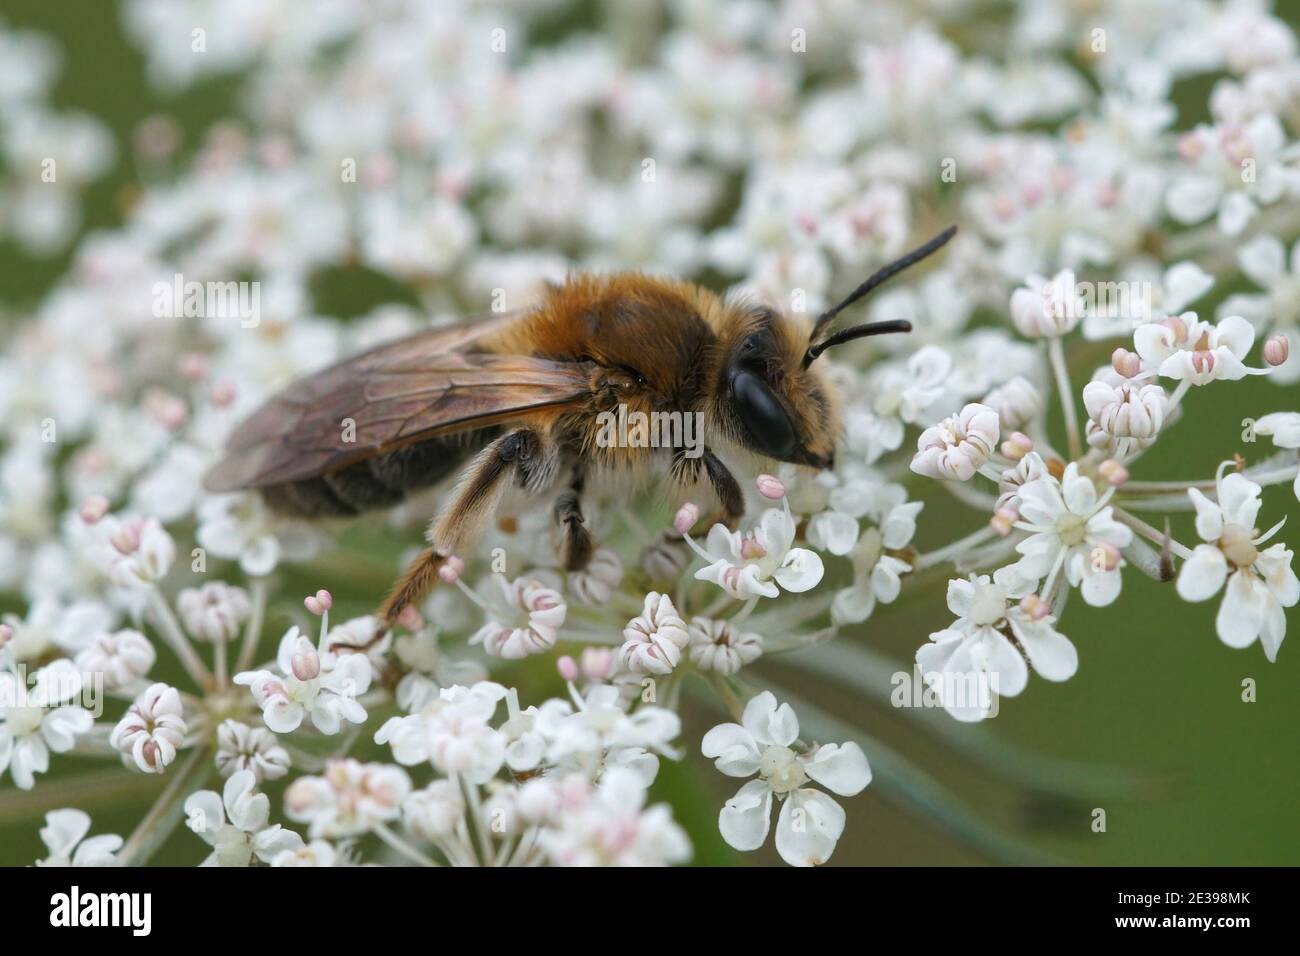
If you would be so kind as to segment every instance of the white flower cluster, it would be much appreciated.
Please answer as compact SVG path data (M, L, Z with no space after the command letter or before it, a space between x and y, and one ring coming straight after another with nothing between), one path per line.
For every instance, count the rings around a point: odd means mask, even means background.
M184 145L175 120L151 116L130 143L142 182L119 227L81 237L66 275L19 315L0 353L0 593L25 609L0 623L0 774L30 790L56 755L75 753L174 781L128 837L94 836L82 809L52 809L41 832L50 863L147 862L167 821L186 820L219 865L672 864L692 858L691 840L651 789L663 759L709 758L724 775L749 778L717 816L726 844L748 852L765 844L775 809L775 852L795 866L826 862L847 824L843 805L870 783L869 744L812 742L799 729L835 725L827 704L782 705L753 672L779 681L784 654L839 640L941 568L953 622L913 643L925 682L954 718L983 720L1037 676L1068 681L1088 654L1061 630L1074 592L1087 610L1112 606L1135 573L1168 582L1168 600L1219 601L1211 627L1225 644L1278 656L1300 589L1268 489L1299 489L1300 415L1293 400L1252 422L1249 439L1195 432L1193 391L1258 377L1284 386L1300 380L1300 58L1292 31L1258 2L1023 0L956 43L951 25L987 12L956 0L934 21L900 0L870 4L672 0L659 23L637 4L600 4L605 23L551 36L563 0L490 7L466 0L351 3L124 0L124 27L168 97L214 74L238 78L241 116ZM401 556L371 527L326 528L281 517L253 493L211 495L200 482L236 422L286 383L363 348L462 314L526 306L539 289L573 269L638 269L722 284L791 313L816 313L921 237L955 220L963 231L925 271L903 276L869 300L872 318L911 321L913 333L827 353L844 427L831 469L746 476L747 519L694 534L702 508L687 502L665 529L658 495L591 489L583 508L600 548L584 572L561 568L548 510L504 504L482 546L391 633L364 615L330 628L331 607L372 608ZM0 230L36 253L61 248L76 231L79 187L107 170L115 149L98 123L44 107L56 61L49 43L0 27ZM174 276L199 283L257 282L253 311L164 315ZM1215 446L1222 468L1176 480L1137 475L1147 450L1180 435ZM356 271L392 290L340 317L323 288ZM1171 91L1212 79L1206 122L1180 130ZM695 695L732 721L682 742L680 713ZM388 520L414 543L426 501L397 507ZM292 601L285 569L333 587ZM969 509L971 524L927 517L950 497ZM1190 547L1163 526L1182 515L1201 541ZM386 745L392 761L362 761L357 742ZM1115 345L1109 363L1094 369L1101 340ZM282 779L280 807L261 788Z

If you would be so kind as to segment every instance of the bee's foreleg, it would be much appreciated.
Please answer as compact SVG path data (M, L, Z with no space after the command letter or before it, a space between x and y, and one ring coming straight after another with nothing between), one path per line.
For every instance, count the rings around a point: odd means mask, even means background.
M557 499L554 506L554 516L563 533L562 554L563 565L567 571L581 571L590 563L594 548L590 533L586 526L581 507L580 497L584 484L583 474L579 470L574 476L572 484Z
M530 428L521 428L501 436L478 453L459 478L448 503L431 525L428 536L431 546L420 553L396 584L378 613L384 627L391 627L406 607L418 602L429 589L448 558L470 546L477 539L485 521L495 510L511 479L530 492L541 492L553 481L558 465L558 445L545 434Z

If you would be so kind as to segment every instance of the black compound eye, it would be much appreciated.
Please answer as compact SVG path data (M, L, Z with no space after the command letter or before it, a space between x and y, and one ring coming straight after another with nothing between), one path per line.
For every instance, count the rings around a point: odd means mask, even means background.
M753 373L738 369L731 376L731 396L739 416L749 434L753 447L762 453L779 460L789 460L796 450L797 445L793 427L788 416L766 384Z

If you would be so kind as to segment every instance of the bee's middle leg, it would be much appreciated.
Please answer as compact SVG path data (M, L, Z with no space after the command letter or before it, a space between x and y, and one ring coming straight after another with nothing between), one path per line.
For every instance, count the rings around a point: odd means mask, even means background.
M540 492L550 485L558 468L558 446L548 435L531 428L521 428L499 437L477 454L459 479L449 502L431 525L428 535L431 545L420 553L396 584L378 613L385 627L391 627L406 608L415 603L428 591L446 560L475 541L488 517L494 512L511 479L530 492Z
M557 524L563 529L562 560L563 565L567 571L582 571L591 560L594 548L590 533L586 526L582 511L580 498L584 485L584 477L581 471L577 471L570 486L556 500L553 513Z

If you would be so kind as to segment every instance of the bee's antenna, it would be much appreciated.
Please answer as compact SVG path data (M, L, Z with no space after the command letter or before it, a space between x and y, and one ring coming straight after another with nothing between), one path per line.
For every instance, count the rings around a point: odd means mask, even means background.
M827 349L852 340L868 336L911 331L912 325L908 320L893 320L865 324L840 331L807 349L801 367L806 368Z
M909 330L895 327L882 328L872 332L860 331L871 326L857 327L858 334L844 337L844 333L834 336L815 346L810 344L826 326L843 310L868 294L889 279L937 251L951 239L958 229L954 224L921 246L879 269L838 304L822 313L816 320L809 338L810 346L804 360L804 367L808 366L821 352L835 344L868 334ZM878 325L895 325L897 323L879 323Z

